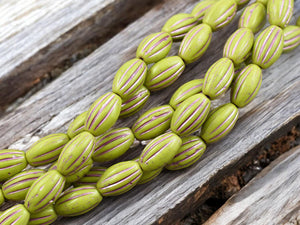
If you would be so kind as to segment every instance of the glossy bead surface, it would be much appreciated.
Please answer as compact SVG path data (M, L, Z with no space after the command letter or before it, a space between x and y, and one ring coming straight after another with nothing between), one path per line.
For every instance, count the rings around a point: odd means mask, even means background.
M140 160L139 162L143 171L150 171L158 169L163 167L169 162L172 160L179 148L182 142L180 137L173 133L167 133L159 136L149 142L144 149L140 156Z
M160 32L152 34L151 34L144 38L137 48L136 57L141 59L147 63L148 64L152 63L157 62L167 56L171 48L172 44L172 39L171 35L165 32Z
M26 152L17 150L9 149L2 149L4 150L0 150L0 181L4 181L13 176L21 171L27 166L27 162L25 157L25 153Z
M125 153L130 147L132 144L134 140L134 136L130 128L124 127L122 128L118 128L104 134L96 138L96 144L94 152L92 156L92 159L97 162L105 162L110 161L119 157Z
M172 56L163 59L154 64L150 69L147 75L147 77L145 81L145 86L151 91L157 91L165 88L169 86L175 82L180 76L184 70L185 66L185 65L182 59L178 56Z
M28 224L29 218L30 218L30 214L23 205L19 204L16 205L6 210L0 214L0 224L3 225L24 225Z
M240 108L244 107L248 104L254 99L258 92L260 88L262 81L262 73L261 68L254 64L250 64L244 68L236 79L233 85L231 93L231 102L233 103Z
M205 14L207 11L217 0L203 0L205 1L200 1L193 9L191 13L197 20L199 24L200 23L201 23Z
M88 112L85 122L85 129L89 132L93 134L95 136L97 136L103 133L113 126L117 120L119 116L121 109L121 105L122 101L120 97L114 93L110 92L108 93L103 95L96 100L89 109Z
M283 36L284 41L283 52L287 52L291 51L296 48L300 45L300 28L299 26L295 26L291 25L283 29Z
M256 64L262 68L265 69L269 67L277 61L277 60L280 56L283 50L283 33L282 29L274 25L272 25L267 28L261 33L259 35L255 41L252 54L252 60L254 64Z
M146 77L147 71L147 66L145 62L143 60L139 59L133 59L123 64L117 72L114 78L113 83L112 89L114 93L118 94L123 99L127 99L132 96L136 93L138 89L140 89L144 82Z
M97 187L96 186L98 181L101 177L105 171L107 169L104 167L94 166L96 167L92 167L88 173L84 176L74 183L74 186L79 186L88 185Z
M235 105L231 103L228 103L223 105L212 111L203 125L201 131L201 138L207 143L211 143L215 142L219 140L225 136L231 131L235 124L238 118L239 113L238 109Z
M47 136L42 138L33 144L26 152L26 158L29 164L33 166L40 166L48 164L57 160L62 150L65 145L69 140L69 136L63 133L58 133L56 134L51 134Z
M269 0L268 4L267 5L267 10L269 23L272 25L275 25L280 27L283 28L287 26L292 16L294 7L294 0Z
M137 121L133 124L132 129L133 132L136 138L141 140L145 140L153 138L163 133L168 129L169 129L171 120L174 110L168 105L162 105L164 106L159 106L151 109L147 111L137 119Z
M28 225L48 225L53 223L57 218L58 217L55 211L53 206L51 204L50 206L43 210L43 211L36 213L31 213L30 218Z
M175 133L181 136L188 135L194 132L199 129L205 120L209 112L210 108L210 100L204 95L200 93L192 96L188 98L178 106L173 115L171 122L171 130Z
M68 128L68 129L67 133L70 138L72 138L74 137L85 130L85 125L84 127L86 116L87 118L87 110L76 117L70 124Z

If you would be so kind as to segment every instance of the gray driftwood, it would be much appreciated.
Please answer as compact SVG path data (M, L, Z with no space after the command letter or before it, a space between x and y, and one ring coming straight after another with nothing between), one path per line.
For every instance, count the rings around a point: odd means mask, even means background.
M239 192L233 196L215 213L210 218L204 225L227 225L232 224L239 225L243 224L260 225L274 225L286 223L294 214L299 215L300 207L300 146L286 153L273 162L259 174Z
M66 224L89 224L108 225L118 224L127 225L140 224L173 224L177 220L181 218L197 205L206 200L208 192L222 179L224 174L230 173L234 167L242 165L251 155L256 153L260 146L266 141L293 124L300 121L300 75L300 53L299 48L294 51L281 57L273 66L264 72L263 84L257 97L250 105L241 110L240 117L234 130L223 140L208 147L207 151L199 162L191 168L175 172L165 172L152 182L136 187L128 193L114 198L105 198L97 208L89 213L75 218L65 218L55 223L59 225ZM46 87L30 98L14 111L0 120L0 149L8 146L25 149L33 140L54 132L65 131L68 124L76 115L86 110L96 98L110 90L114 74L122 64L135 56L135 51L138 44L147 34L159 31L165 21L173 14L180 12L190 12L196 1L191 0L169 0L150 11L80 62L75 65ZM174 91L178 86L191 79L202 77L209 65L222 56L222 49L226 39L237 28L237 18L231 25L213 35L213 40L209 49L199 62L188 65L186 70L182 76L172 87L152 95L150 101L140 113L126 120L119 121L117 126L129 126L141 113L155 105L166 104ZM142 148L133 149L121 159L130 158L139 154ZM228 94L215 104L220 104L229 101ZM300 6L297 1L295 15L299 16ZM176 54L179 44L175 44L171 54Z
M142 15L150 6L159 1L117 0L63 0L40 1L30 0L23 1L17 0L12 0L8 1L1 1L0 6L1 21L0 22L0 50L1 54L0 61L0 109L25 93L42 80L46 78L48 73L55 68L64 66L65 61L71 59L72 55L77 53L84 48L88 48L93 45L99 45L115 34L128 23Z

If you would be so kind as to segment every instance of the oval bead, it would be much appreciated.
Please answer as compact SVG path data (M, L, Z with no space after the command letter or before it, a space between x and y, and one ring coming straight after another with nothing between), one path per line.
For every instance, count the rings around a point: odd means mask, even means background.
M5 201L4 194L2 190L0 188L0 207ZM1 216L1 211L0 214Z
M167 56L171 48L172 44L172 39L171 35L165 32L159 32L157 33L151 34L144 38L137 48L136 57L141 59L148 64L156 62L162 59Z
M121 128L115 129L96 138L96 143L94 152L92 156L92 159L97 162L105 162L110 161L119 157L125 153L130 147L134 141L134 136L130 128L125 127Z
M77 170L65 177L66 179L66 183L69 184L70 184L78 180L84 176L86 174L87 174L92 167L93 165L93 161L94 160L90 159L77 169Z
M101 177L105 171L107 169L104 167L92 167L88 173L80 179L74 183L74 186L79 186L88 185L97 187L96 186L98 181Z
M132 129L133 132L135 137L140 140L145 140L153 138L163 133L167 130L169 129L171 120L174 110L168 105L164 105L162 106L156 107L151 109L147 111L137 119L137 121L133 124Z
M269 0L267 7L268 19L270 24L278 26L282 28L286 27L290 21L291 18L293 13L294 5L294 0Z
M251 29L253 33L257 33L264 25L266 21L266 7L262 4L258 2L256 2L246 7L241 16L240 17L238 27L241 28L246 28Z
M114 196L122 194L128 191L134 187L137 184L143 173L138 163L134 161L126 161L115 164L107 169L101 177L97 184L97 187L100 192L103 196Z
M212 32L211 27L205 24L201 24L191 29L186 35L180 45L179 51L178 55L184 60L184 62L188 64L194 62L198 59L204 54L208 47L211 41L212 36Z
M67 133L70 138L72 138L74 137L85 130L85 120L87 116L87 110L76 117L70 124L68 128L68 129Z
M162 172L163 168L159 168L159 169L148 171L144 171L142 176L139 181L138 184L143 184L151 181L155 178Z
M4 181L13 176L21 171L27 166L27 162L25 156L25 152L23 151L8 149L2 149L4 150L0 150L0 181Z
M253 45L254 41L254 35L252 31L250 29L246 28L240 28L236 31L228 38L224 47L223 53L223 57L226 57L230 59L235 63L233 64L239 64L243 62L249 55Z
M37 213L33 213L30 215L30 219L28 225L47 225L52 224L55 220L56 222L57 217L58 217L55 211L53 206L51 205L42 211Z
M32 169L34 170L30 170L24 171L16 175L5 182L2 187L3 192L6 199L17 201L22 200L24 200L29 188L35 181L36 180L45 173L45 171L41 169Z
M206 95L213 99L217 98L226 92L230 86L234 76L234 65L232 61L230 59L226 58L221 58L211 66L205 75L204 80L203 88L202 92Z
M209 112L210 108L210 100L204 95L200 93L192 96L187 99L179 105L179 106L175 111L172 118L171 123L171 130L175 133L181 136L187 135L192 133L199 129L205 120Z
M145 147L143 151L140 156L140 160L139 162L143 171L150 171L158 169L164 167L167 163L171 161L176 154L182 142L180 137L173 133L167 133L159 136L149 142Z
M294 49L298 46L300 45L300 27L298 26L287 26L283 31L283 37L284 41L283 52L288 52Z
M205 0L200 2L193 8L193 9L191 13L191 15L192 15L197 19L198 23L201 23L205 14L210 7L217 1L215 0Z
M269 67L274 63L275 63L280 56L283 50L283 31L278 27L274 25L272 25L267 28L261 33L259 35L255 41L253 49L252 58L253 63L256 64L262 68L265 69Z
M23 205L19 204L16 205L8 209L1 213L0 214L0 224L3 225L24 225L28 224L29 218L30 218L30 214Z
M220 0L213 4L210 8L205 14L203 19L203 23L207 24L211 27L213 31L215 31L225 26L231 22L235 15L237 10L237 5L235 0Z
M121 107L120 117L127 117L132 115L139 111L141 109L142 109L145 104L149 98L150 96L150 92L146 87L142 86L133 96L128 99L124 100L123 101Z
M211 143L215 142L219 140L225 136L231 131L235 124L238 118L239 113L238 109L235 105L231 103L228 103L221 106L216 109L210 114L205 122L202 127L201 134L201 138L207 143Z
M206 149L206 144L199 137L195 136L188 136L190 137L186 137L182 138L182 144L181 146L172 160L167 166L166 164L166 169L171 170L177 170L185 168L190 166L200 159L201 155L202 156Z
M58 133L56 134L51 134L47 136L42 138L38 141L33 144L26 152L26 158L29 164L33 166L40 166L48 164L57 160L62 150L65 145L69 140L69 136L63 133Z
M243 6L249 2L251 0L235 0L239 8Z
M269 0L256 0L256 2L258 2L264 5L265 6L267 6Z
M102 197L94 186L82 186L80 187L72 188L68 190L62 195L60 197L56 202L54 206L57 213L58 214L65 217L68 217L81 215L93 209L98 205L99 205L103 198Z
M172 36L173 40L181 40L191 28L198 24L196 19L193 15L185 13L180 13L171 17L164 25L162 29L162 31L168 33Z
M172 96L170 100L169 104L175 109L185 100L193 95L200 93L202 91L203 83L204 80L202 79L195 79L184 84L178 88Z
M130 97L135 94L138 89L142 86L145 80L147 72L147 66L145 62L143 60L135 58L135 59L130 60L121 66L119 70L117 72L114 78L113 82L112 91L120 96L121 96L122 99L126 99Z
M244 107L248 104L254 99L258 92L260 88L262 81L262 73L261 68L254 64L250 64L243 69L235 81L233 87L232 86L231 98L231 102L240 108Z
M33 183L28 192L26 196L24 204L27 209L32 213L40 212L41 211L51 204L57 200L62 191L64 187L65 182L65 178L57 171L55 170L51 170L46 173L39 178Z
M57 164L57 169L61 174L66 176L71 174L76 171L84 164L90 159L94 149L95 143L95 137L86 131L79 134L70 141L67 144L63 149L58 159Z
M120 97L114 93L110 92L108 93L103 95L96 100L88 110L88 114L85 121L85 126L86 130L93 134L95 136L97 136L103 133L113 126L117 120L119 116L121 109L121 105L122 101Z
M180 57L176 56L172 56L163 59L156 63L150 68L149 72L145 81L145 86L151 91L157 91L167 87L174 83L179 77L182 73L184 71L185 65L183 61Z

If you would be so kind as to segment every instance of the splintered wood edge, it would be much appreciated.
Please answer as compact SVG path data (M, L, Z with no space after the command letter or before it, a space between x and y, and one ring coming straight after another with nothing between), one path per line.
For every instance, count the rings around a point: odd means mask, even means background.
M271 220L273 224L282 224L289 221L290 218L295 214L299 213L300 205L300 145L282 155L268 166L251 181L237 193L230 198L218 211L213 214L205 224L206 225L211 225L242 224L269 224Z
M1 52L5 54L0 62L1 67L0 78L0 110L19 97L23 95L33 87L47 77L46 74L51 72L54 68L63 68L65 61L70 59L73 55L93 45L98 46L103 43L114 35L127 24L136 19L146 12L149 8L158 3L158 1L118 0L108 0L99 2L98 0L86 1L85 0L74 1L64 2L64 7L57 9L47 13L47 7L49 4L43 5L39 2L32 2L31 11L24 13L24 8L22 4L16 4L12 3L11 7L17 7L20 11L20 15L19 20L23 16L36 17L38 12L45 15L27 26L15 30L13 34L2 41L0 45ZM53 0L50 4L61 4ZM36 10L36 8L42 8L43 10ZM19 21L12 21L17 23Z

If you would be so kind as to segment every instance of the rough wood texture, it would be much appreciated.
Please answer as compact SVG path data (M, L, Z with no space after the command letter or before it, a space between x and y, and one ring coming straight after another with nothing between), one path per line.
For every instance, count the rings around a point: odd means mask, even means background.
M178 172L165 172L151 183L139 186L128 193L114 198L107 198L94 210L82 216L74 218L64 218L55 224L67 224L171 224L178 219L182 218L189 210L206 199L206 193L218 182L222 179L223 174L230 172L233 167L238 166L250 155L255 152L262 143L292 123L299 122L300 118L300 91L299 87L300 83L300 53L299 48L294 51L281 57L273 66L264 72L263 84L257 97L251 104L240 112L240 117L234 130L224 140L209 146L207 151L199 162L193 167ZM180 12L190 12L196 2L192 0L170 0L155 8L121 32L82 61L71 68L45 88L22 104L19 108L0 120L0 149L16 142L13 146L25 149L38 136L43 136L52 132L65 131L67 125L72 118L83 111L98 97L111 89L112 80L115 73L122 63L134 57L137 45L146 35L159 30L167 19L173 14ZM201 77L212 63L222 56L222 49L227 37L237 28L237 18L230 26L214 34L212 43L209 49L199 62L188 65L186 70L180 79L170 88L152 95L149 102L140 114L153 106L167 103L171 95L177 87L189 80ZM119 121L117 126L130 125L139 116L136 115L127 120ZM133 149L121 159L130 158L139 154L142 148ZM214 105L229 101L228 95L221 99ZM295 15L299 16L300 5L297 1ZM175 44L171 54L176 54L179 44Z
M212 215L205 225L225 225L233 224L237 225L242 224L260 225L265 224L282 224L286 222L295 214L299 213L300 207L300 146L286 153L273 162L259 174L240 191L229 199L217 212Z
M148 0L144 1L132 0L92 0L88 1L82 0L67 0L63 1L59 0L45 1L28 0L24 1L16 0L10 1L2 1L0 4L0 12L1 16L0 27L0 51L2 55L0 58L0 109L25 93L42 80L46 78L48 73L55 68L63 66L64 61L72 57L72 55L78 52L89 45L99 45L112 36L129 23L143 14L153 5L159 1Z

